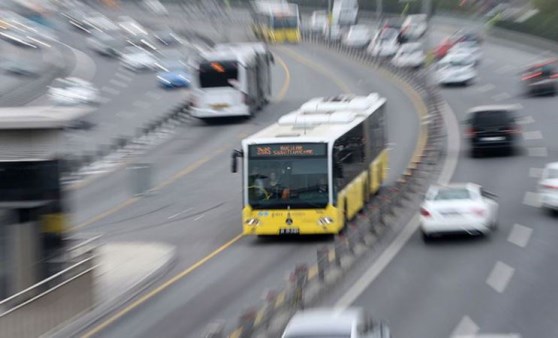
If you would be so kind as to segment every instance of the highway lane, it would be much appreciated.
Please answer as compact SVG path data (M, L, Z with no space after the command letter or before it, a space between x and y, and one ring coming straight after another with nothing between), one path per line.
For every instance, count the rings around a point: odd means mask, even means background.
M257 304L265 289L282 287L286 273L298 262L312 262L317 245L329 242L328 238L288 241L279 240L263 241L250 237L238 240L217 257L130 313L102 332L101 336L139 335L148 337L163 332L167 336L180 335L198 337L209 321L220 318L228 321L228 325L234 324L239 311L246 306ZM106 240L162 240L178 245L179 259L173 273L177 273L192 265L240 232L240 177L230 175L228 152L235 143L239 144L239 138L232 144L231 139L225 140L219 137L225 148L224 154L206 162L186 177L178 180L156 195L137 202L96 223L86 227L84 231L104 232ZM397 98L389 106L390 141L412 151L417 138L418 120L413 104L401 90L388 81L378 78L373 70L338 56L316 59L315 54L324 52L308 46L279 47L274 52L287 63L292 76L291 85L284 100L268 108L265 113L250 122L248 131L252 132L273 121L280 115L292 110L309 97L337 94L347 90L362 94L375 91ZM395 163L407 163L411 152L399 151L392 154ZM393 165L391 174L400 173L404 168ZM357 83L363 75L367 80Z
M518 71L525 65L540 57L540 51L522 51L495 44L489 44L484 47L485 57L480 67L480 79L473 87L442 89L443 94L459 119L464 119L466 111L473 106L484 104L519 104L523 107L520 112L523 134L523 152L514 157L489 157L474 159L469 157L466 142L460 154L459 164L452 181L471 181L479 183L499 195L500 211L500 230L487 239L473 239L439 240L426 247L417 232L408 242L389 265L355 301L354 305L367 307L377 317L388 321L396 337L448 337L452 334L516 333L524 337L548 337L558 335L558 330L550 308L558 301L552 281L556 281L556 252L553 247L557 237L555 219L533 206L537 174L547 161L553 161L557 159L555 128L556 124L555 107L558 99L549 97L525 98L519 89ZM323 303L332 305L343 293L344 289Z

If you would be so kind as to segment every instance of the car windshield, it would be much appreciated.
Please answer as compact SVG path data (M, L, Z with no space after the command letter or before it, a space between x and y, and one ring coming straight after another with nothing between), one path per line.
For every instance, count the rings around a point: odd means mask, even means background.
M444 189L439 189L436 193L433 198L433 200L437 201L458 200L462 200L471 199L471 196L469 190L465 188L442 188Z
M505 124L509 121L509 117L506 111L485 111L481 112L476 112L473 117L472 122L473 126L481 126L485 127L498 126Z
M558 168L550 168L546 170L545 177L547 179L558 179Z
M325 207L329 202L328 165L325 144L314 144L316 152L311 155L293 156L281 154L275 155L277 149L286 147L282 146L274 147L270 155L253 155L262 148L270 148L265 146L250 146L250 154L248 168L248 202L255 209L271 209L276 208L283 209L292 208ZM293 146L288 146L290 150Z

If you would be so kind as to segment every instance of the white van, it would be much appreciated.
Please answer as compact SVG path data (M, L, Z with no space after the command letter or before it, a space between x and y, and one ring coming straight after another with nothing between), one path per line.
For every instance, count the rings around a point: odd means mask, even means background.
M332 24L337 25L343 26L350 25L354 25L357 23L358 11L359 11L358 0L335 0L332 11Z
M370 338L390 338L391 334L389 328L382 322L378 322L371 320L364 310L357 308L341 309L317 308L299 311L292 317L284 331L282 338L300 338L323 337Z

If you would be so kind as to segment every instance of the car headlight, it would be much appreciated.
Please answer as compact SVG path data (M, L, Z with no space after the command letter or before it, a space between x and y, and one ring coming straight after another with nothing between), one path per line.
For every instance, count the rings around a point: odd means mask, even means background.
M332 218L328 217L320 217L318 221L318 224L323 226L326 225L332 224L335 221Z
M260 223L259 219L255 218L251 218L245 221L246 224L252 226L258 226Z

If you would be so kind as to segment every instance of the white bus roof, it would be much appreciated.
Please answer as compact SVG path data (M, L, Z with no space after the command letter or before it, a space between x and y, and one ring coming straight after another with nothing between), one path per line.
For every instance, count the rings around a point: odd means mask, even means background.
M375 93L365 96L359 96L345 95L333 98L318 98L312 99L304 104L297 110L283 116L274 124L250 136L242 141L243 145L273 143L323 142L329 142L333 141L360 123L382 106L386 100Z
M268 13L272 14L281 13L284 15L298 15L298 5L289 3L285 1L255 1L253 4L254 10L260 13Z
M68 107L46 106L26 106L24 107L12 107L0 109L0 130L31 129L62 129L69 126L72 122L88 115L95 110L89 107Z

